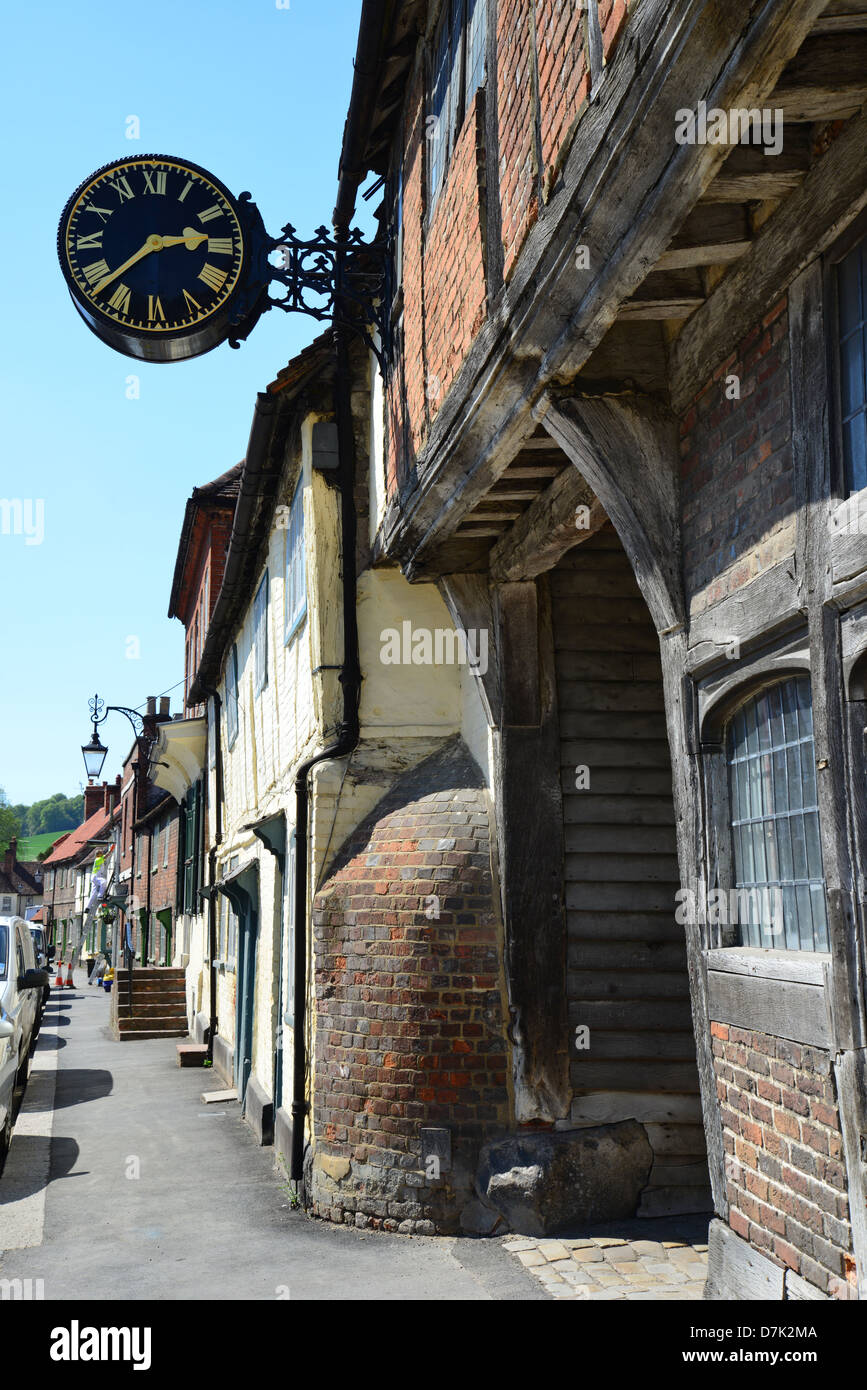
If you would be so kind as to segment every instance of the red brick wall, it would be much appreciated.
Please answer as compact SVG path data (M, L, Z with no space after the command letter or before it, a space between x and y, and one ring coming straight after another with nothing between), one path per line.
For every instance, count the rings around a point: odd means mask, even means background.
M177 805L173 800L170 804L172 819L169 828L169 842L168 865L164 867L163 840L162 833L157 834L156 826L161 825L164 819L160 817L152 828L153 842L153 856L150 867L156 866L156 872L151 873L151 909L155 911L168 907L181 911L177 901L177 878L179 821ZM157 840L159 840L159 850L157 854Z
M756 325L698 393L680 421L684 569L688 600L701 594L703 606L718 601L791 551L791 523L795 507L792 468L787 302L785 297ZM725 383L731 375L739 379L740 398L727 399Z
M425 96L421 70L418 70L409 94L404 125L403 181L403 234L404 352L400 369L392 379L389 395L389 416L395 430L389 441L389 463L398 462L405 472L422 446L427 427L425 373L425 297L424 224L426 205L425 181L427 174L425 131ZM395 473L389 480L390 485L403 480ZM406 442L401 436L406 424Z
M395 787L351 837L314 906L316 1024L314 1110L316 1148L311 1195L314 1214L361 1225L432 1233L457 1228L461 1210L471 1198L477 1152L483 1138L508 1118L500 930L492 892L488 809L477 771L464 754L452 752L444 758L429 760ZM452 1137L452 1166L437 1182L427 1178L421 1157L421 1127L448 1127ZM321 1157L351 1162L351 1171L333 1181L322 1167ZM426 916L429 895L439 896L439 918Z
M477 92L464 119L433 214L428 226L426 121L424 60L417 65L406 95L398 152L403 164L403 343L386 392L387 489L390 494L413 477L414 463L424 444L430 425L484 321L487 304L485 249L487 210L485 103L495 103L498 126L500 209L505 278L510 278L526 237L538 217L540 180L546 195L568 149L589 90L584 8L567 0L501 0L497 16L498 91ZM606 58L610 58L622 32L627 13L625 0L600 0L599 9ZM533 75L538 60L538 92Z
M854 1270L840 1123L830 1055L820 1049L715 1022L711 1024L718 1093L722 1115L731 1228L776 1263L787 1266L831 1296L848 1297Z
M428 411L432 419L483 322L486 303L483 208L485 156L484 96L476 93L456 142L445 185L439 195L428 234L425 255L425 302Z
M531 6L524 0L505 0L498 7L497 30L498 72L498 91L497 96L500 163L499 171L504 274L508 280L529 230L538 217L537 169L534 145L535 107L532 78L531 46L534 41Z
M541 148L546 187L549 185L566 137L575 124L581 108L589 93L589 69L586 42L586 18L583 6L564 0L536 0L536 37L538 57Z

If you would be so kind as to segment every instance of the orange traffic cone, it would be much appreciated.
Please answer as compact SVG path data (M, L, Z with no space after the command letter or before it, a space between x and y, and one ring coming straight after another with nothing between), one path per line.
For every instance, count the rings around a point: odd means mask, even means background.
M67 976L64 987L75 988L72 973L73 967L71 958L67 968Z
M64 983L62 974L63 964L61 959L58 964L58 971L57 976L54 982L54 988L64 988Z

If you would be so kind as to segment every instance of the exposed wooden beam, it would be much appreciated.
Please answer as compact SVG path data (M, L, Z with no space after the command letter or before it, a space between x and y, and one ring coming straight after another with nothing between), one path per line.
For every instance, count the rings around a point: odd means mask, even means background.
M815 122L846 118L855 114L867 100L867 34L846 32L837 34L824 34L808 38L784 70L779 83L768 99L768 106L783 110L785 121Z
M705 303L685 324L672 347L670 361L672 406L679 412L697 394L712 372L756 321L778 298L805 266L824 252L867 203L867 116L862 116L844 130L804 180L800 188L783 202L776 214L762 228L742 263L730 270Z
M516 488L504 487L497 483L488 495L488 500L492 502L509 501L520 501L533 502L539 495L539 488Z
M514 521L522 515L521 509L506 508L502 509L489 509L484 506L468 514L466 520L468 524L506 522Z
M699 269L693 269L668 272L651 272L633 297L624 304L619 315L619 319L656 319L685 318L704 302L705 297Z
M767 155L762 147L751 145L736 145L719 173L703 195L702 203L763 201L783 197L797 189L808 171L811 163L809 133L797 124L784 129L783 148L778 155Z
M500 475L501 479L507 482L514 480L544 479L554 477L567 465L567 461L563 460L555 464L523 465L525 464L511 465Z
M832 34L849 32L861 30L867 30L867 11L862 11L837 14L826 13L815 24L811 32L815 34Z
M614 325L619 306L636 291L725 160L726 149L707 145L678 145L674 139L675 112L702 99L721 109L761 107L825 6L824 0L744 2L739 23L722 23L718 6L694 0L673 7L667 0L644 0L629 13L628 30L594 102L586 109L545 213L531 230L495 313L483 324L430 428L412 494L390 499L377 536L375 555L399 560L411 581L441 573L449 538L536 431L532 415L552 382L574 379ZM649 364L643 389L665 390L668 375ZM663 324L636 322L616 326L639 339L645 330L662 330ZM588 246L592 275L575 267L576 243Z
M546 453L552 453L551 441L550 438L542 436L533 436L526 440L522 447L522 453L530 451L540 451Z
M676 420L670 411L654 400L638 395L601 398L555 396L546 400L545 426L568 454L609 515L628 556L658 632L678 629L685 619L685 603L680 565Z
M567 550L586 539L603 525L608 518L591 487L576 468L568 467L533 503L491 552L491 576L496 583L511 582L533 578L553 567ZM589 523L580 529L575 525L578 506L587 507L587 514L582 514L580 519Z
M740 258L748 250L751 238L748 211L747 207L721 203L705 205L700 204L686 219L679 233L674 237L654 268L658 270L674 270L706 265L724 264Z
M455 534L460 540L487 538L500 538L505 532L506 526L497 527L486 525L475 525L464 522L458 528Z

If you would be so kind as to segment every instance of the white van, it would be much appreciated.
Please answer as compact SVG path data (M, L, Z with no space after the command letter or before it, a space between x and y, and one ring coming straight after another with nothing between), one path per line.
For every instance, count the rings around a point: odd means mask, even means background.
M21 917L0 917L0 1169L11 1141L14 1089L25 1086L29 1072L30 1051L38 1026L43 991L48 982L48 972L37 968L36 952L28 925Z

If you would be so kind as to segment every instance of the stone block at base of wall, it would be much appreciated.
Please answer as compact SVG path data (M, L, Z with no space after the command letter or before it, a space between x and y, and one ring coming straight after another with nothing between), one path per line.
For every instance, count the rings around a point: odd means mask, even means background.
M643 1125L632 1119L617 1123L560 1132L527 1132L489 1143L481 1151L476 1187L481 1203L498 1211L511 1231L532 1236L571 1234L584 1229L589 1223L633 1217L651 1170L654 1155Z
M282 1107L278 1107L274 1119L274 1140L275 1156L278 1162L288 1175L291 1164L292 1136L292 1118L290 1113Z
M194 1016L191 1032L194 1042L201 1045L205 1040L206 1034L210 1026L210 1022L207 1016L200 1012Z
M213 1068L228 1087L234 1085L233 1047L218 1034L214 1037L213 1054Z
M256 1137L260 1145L270 1145L274 1138L274 1108L273 1101L256 1077L251 1075L248 1081L244 1101L244 1118Z

